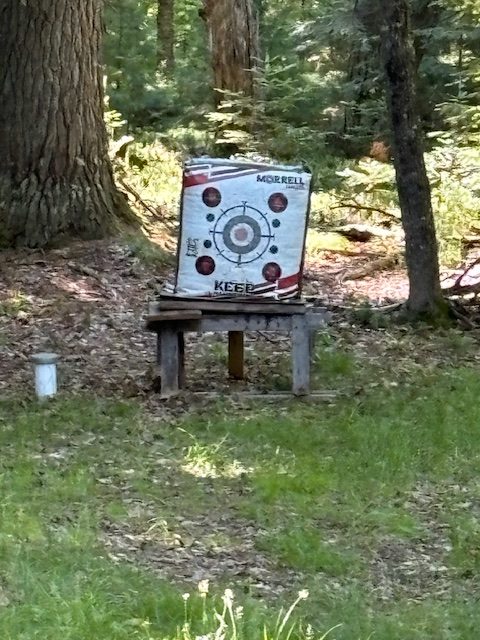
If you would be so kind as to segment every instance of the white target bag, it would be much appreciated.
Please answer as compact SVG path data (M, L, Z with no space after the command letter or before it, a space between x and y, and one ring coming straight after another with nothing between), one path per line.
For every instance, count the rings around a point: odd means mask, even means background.
M187 163L184 170L181 212L181 229L179 242L175 293L182 296L271 297L278 299L299 297L310 195L311 175L298 167L288 167L218 159L199 159Z

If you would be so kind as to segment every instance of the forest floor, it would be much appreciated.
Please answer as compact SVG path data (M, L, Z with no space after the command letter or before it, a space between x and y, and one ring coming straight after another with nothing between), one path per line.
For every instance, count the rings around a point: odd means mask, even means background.
M288 604L300 589L310 590L310 605L302 605L302 617L322 632L339 624L330 637L339 640L417 638L474 640L480 620L477 604L480 531L478 343L480 332L400 326L372 317L370 305L385 305L407 296L405 271L391 266L361 277L370 260L360 245L349 255L321 251L306 262L306 294L332 310L332 324L320 335L314 361L314 386L332 392L329 401L248 401L230 392L243 389L288 390L288 337L249 336L247 351L249 381L229 384L225 373L226 343L217 336L191 337L188 344L187 393L165 402L153 392L155 339L142 329L147 306L171 274L171 262L142 241L85 242L46 252L3 252L0 275L0 419L2 495L0 529L0 629L2 638L148 639L179 638L185 611L181 593L208 579L215 594L231 586L246 612L242 624L252 625L248 638L259 637L264 613ZM49 349L61 354L59 399L42 406L32 400L31 353ZM191 597L192 637L212 632L214 620L198 614L202 601ZM206 390L224 392L213 398L198 393Z
M29 393L31 378L29 359L33 352L54 351L61 356L61 389L72 392L95 390L99 394L141 398L147 404L164 406L151 391L154 374L155 337L142 330L148 305L172 276L171 258L146 240L131 239L127 241L79 242L65 248L46 251L14 251L0 254L0 392ZM376 307L407 299L408 283L404 269L395 265L395 258L385 258L382 267L369 274L372 259L370 253L365 254L363 243L352 243L354 250L347 255L326 250L306 260L304 294L318 305L326 306L333 314L331 326L323 335L317 356L316 383L321 387L328 382L328 359L341 353L379 363L393 355L408 368L416 362L427 368L452 358L470 361L477 357L468 347L479 335L475 331L465 334L454 329L433 334L426 326L413 332L388 322L383 326L371 313ZM276 337L251 335L247 344L247 357L250 363L248 382L233 384L225 378L226 346L223 337L208 335L189 339L187 391L220 391L250 389L271 390L289 388L281 365L289 353L287 336ZM451 281L459 271L449 271Z

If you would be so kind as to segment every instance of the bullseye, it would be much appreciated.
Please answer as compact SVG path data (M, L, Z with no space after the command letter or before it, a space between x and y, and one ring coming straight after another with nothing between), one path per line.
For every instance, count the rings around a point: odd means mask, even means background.
M247 230L243 227L242 227L235 229L234 233L235 239L239 241L239 242L243 242L248 238L248 234Z
M222 238L225 245L229 250L236 254L244 255L256 249L261 240L262 234L259 223L254 219L247 215L238 215L233 217L226 223L222 233Z
M224 211L217 219L211 233L218 255L238 266L256 261L267 251L273 238L269 221L263 212L245 203L232 207Z

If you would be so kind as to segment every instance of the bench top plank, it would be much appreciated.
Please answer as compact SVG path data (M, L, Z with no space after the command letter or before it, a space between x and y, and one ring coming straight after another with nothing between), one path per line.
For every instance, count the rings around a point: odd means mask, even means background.
M202 317L202 312L199 310L155 310L150 307L149 314L146 320L146 326L147 330L157 326L159 323L198 320Z
M279 315L285 315L304 314L307 307L303 301L287 302L270 302L227 300L196 298L182 299L162 298L157 302L152 304L150 308L150 314L158 313L169 310L198 310L205 313L233 313Z

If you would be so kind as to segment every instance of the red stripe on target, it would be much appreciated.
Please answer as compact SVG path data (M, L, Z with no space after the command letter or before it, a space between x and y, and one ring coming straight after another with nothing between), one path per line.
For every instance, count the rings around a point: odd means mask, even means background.
M195 174L193 175L184 175L183 186L186 188L199 185L205 184L210 181L208 174Z
M215 183L221 181L244 177L257 174L264 173L270 169L263 169L259 170L255 169L241 169L236 173L232 173L206 174L202 173L192 174L185 173L184 175L183 184L184 188L210 183Z
M299 273L279 279L278 282L277 288L280 289L285 289L290 287L299 283L300 275L300 273Z

